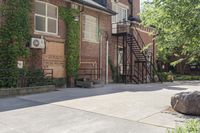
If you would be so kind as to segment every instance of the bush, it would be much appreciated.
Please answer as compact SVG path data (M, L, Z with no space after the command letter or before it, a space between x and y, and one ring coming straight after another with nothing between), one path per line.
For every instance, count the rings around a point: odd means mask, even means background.
M200 121L198 120L191 120L187 122L184 127L178 127L175 129L170 131L169 129L168 132L169 133L200 133Z
M171 79L171 78L176 81L192 80L200 80L200 76L188 75L173 74L170 72L162 72L158 74L163 78L161 79L165 82L169 81L173 81L169 79Z
M59 88L61 88L65 86L66 85L66 81L65 78L56 78L58 79L53 79L53 85L54 85Z
M172 72L162 72L158 74L160 75L163 82L173 81L174 80L174 76L173 76Z
M28 70L27 74L26 72L25 78L27 78L28 87L29 86L41 86L48 85L52 85L53 83L51 78L45 77L43 71L39 69L34 69L36 70Z
M179 81L186 80L200 80L200 76L186 75L175 75L175 80Z
M109 64L112 74L112 78L115 83L122 83L123 81L123 77L119 74L118 69L117 67L113 65L111 60L109 57L109 61L108 59L109 63Z

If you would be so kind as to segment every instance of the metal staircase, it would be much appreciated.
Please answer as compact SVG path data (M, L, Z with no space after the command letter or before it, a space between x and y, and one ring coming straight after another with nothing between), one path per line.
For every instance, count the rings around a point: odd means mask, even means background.
M150 58L148 58L148 54L147 50L143 50L143 49L145 46L145 45L141 37L139 32L138 32L136 28L135 27L135 32L129 33L127 33L127 43L130 48L130 49L134 55L136 59L134 62L134 72L132 78L132 80L136 83L141 83L154 82L156 81L155 76L156 76L158 81L162 82L162 80L158 74L155 66L153 62L152 61L152 57ZM134 33L137 34L137 41L135 36ZM139 80L135 80L135 78L137 79ZM132 82L131 79L130 81Z
M156 68L153 62L152 56L148 57L149 53L150 54L154 55L152 53L146 50L142 50L145 46L145 44L142 39L139 32L136 27L132 26L134 27L129 27L130 29L126 32L121 33L117 34L118 39L119 38L123 38L119 41L117 42L122 42L121 46L123 46L123 74L119 74L122 78L124 83L133 83L140 84L144 83L155 82L157 81L162 82L162 80L157 72Z

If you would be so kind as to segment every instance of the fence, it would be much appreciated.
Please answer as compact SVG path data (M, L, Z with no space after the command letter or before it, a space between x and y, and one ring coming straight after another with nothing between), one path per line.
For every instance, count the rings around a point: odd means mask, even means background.
M25 87L38 86L47 85L51 85L53 80L53 71L52 69L34 70L16 69L17 70L5 69L0 69L0 88L20 87Z
M101 80L102 76L102 69L96 68L82 68L80 69L79 70L78 75L78 79L85 78L83 79L92 80Z

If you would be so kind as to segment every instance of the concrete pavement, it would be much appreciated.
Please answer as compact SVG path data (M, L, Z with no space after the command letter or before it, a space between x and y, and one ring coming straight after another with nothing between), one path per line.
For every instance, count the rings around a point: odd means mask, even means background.
M198 117L191 117L179 114L170 109L170 97L177 92L200 90L200 81L195 82L181 82L158 84L132 85L116 84L111 84L101 88L90 89L74 88L62 89L58 91L40 94L1 99L0 100L0 133L147 133L166 133L166 128L173 128L177 125L181 124L186 120Z

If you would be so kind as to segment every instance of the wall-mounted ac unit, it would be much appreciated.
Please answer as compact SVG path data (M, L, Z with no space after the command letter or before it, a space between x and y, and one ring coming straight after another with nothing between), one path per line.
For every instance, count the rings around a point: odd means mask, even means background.
M31 41L31 47L30 45L31 48L40 49L44 49L45 47L44 39L38 38L32 38Z
M120 1L118 0L113 0L117 3Z

